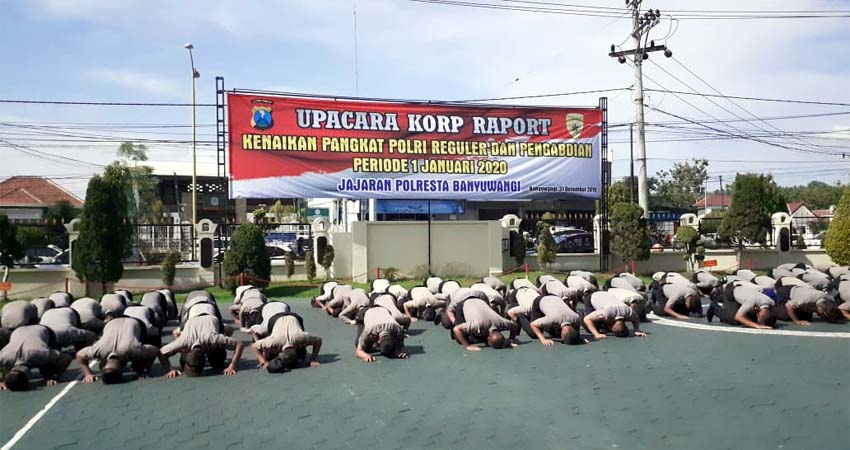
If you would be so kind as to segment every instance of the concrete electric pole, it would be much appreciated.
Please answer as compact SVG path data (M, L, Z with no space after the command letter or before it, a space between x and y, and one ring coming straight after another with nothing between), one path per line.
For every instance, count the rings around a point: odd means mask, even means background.
M640 6L643 0L627 0L626 5L632 9L633 28L631 35L636 47L631 50L617 51L616 46L612 44L609 56L617 58L621 64L626 62L628 56L633 56L633 62L635 70L635 94L636 116L635 121L637 125L638 139L637 143L638 177L638 203L644 211L644 217L648 217L649 211L649 192L647 178L643 88L642 75L642 62L649 58L649 52L663 51L666 57L672 57L672 52L664 45L655 45L654 41L648 41L650 30L660 22L660 10L650 10L641 15Z

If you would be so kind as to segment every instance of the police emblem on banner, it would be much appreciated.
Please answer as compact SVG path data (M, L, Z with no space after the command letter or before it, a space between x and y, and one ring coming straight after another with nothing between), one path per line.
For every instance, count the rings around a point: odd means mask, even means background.
M270 128L273 126L272 107L272 102L267 100L256 100L252 103L255 105L252 110L251 126L262 131Z
M570 113L565 116L567 130L574 139L577 139L582 133L584 126L584 118L583 114L577 113Z

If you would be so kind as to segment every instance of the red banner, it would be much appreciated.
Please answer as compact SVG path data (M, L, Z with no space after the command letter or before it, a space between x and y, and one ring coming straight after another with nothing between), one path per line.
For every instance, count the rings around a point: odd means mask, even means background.
M466 198L495 199L556 198L572 195L595 198L599 196L601 110L597 109L576 109L529 107L481 106L320 99L249 95L232 93L227 98L230 139L230 168L234 197Z

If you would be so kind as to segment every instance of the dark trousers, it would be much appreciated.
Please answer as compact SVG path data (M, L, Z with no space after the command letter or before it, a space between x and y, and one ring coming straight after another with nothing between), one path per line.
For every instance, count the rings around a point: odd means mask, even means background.
M721 305L712 301L712 307L716 316L721 322L734 325L739 324L735 318L740 307L740 305L736 302L727 300ZM755 317L749 317L754 320L755 320Z
M771 310L772 315L776 320L789 321L793 321L787 312L786 305L789 299L784 298L775 300L775 306ZM798 310L794 312L799 320L812 321L814 314L807 312Z
M525 333L532 339L537 339L537 337L530 325L530 319L524 314L519 315L517 320L520 326Z

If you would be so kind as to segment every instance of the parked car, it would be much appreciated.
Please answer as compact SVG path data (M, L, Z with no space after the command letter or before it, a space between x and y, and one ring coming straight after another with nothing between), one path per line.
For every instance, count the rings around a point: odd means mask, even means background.
M35 247L25 250L24 256L15 263L22 266L28 266L44 264L68 264L68 251L60 248L54 245L49 245L45 247Z
M553 234L556 244L558 253L594 253L594 238L592 233L581 231L577 233L572 231Z
M286 244L267 244L266 246L268 254L271 260L283 260L288 255L292 255L294 259L296 254L290 245Z

